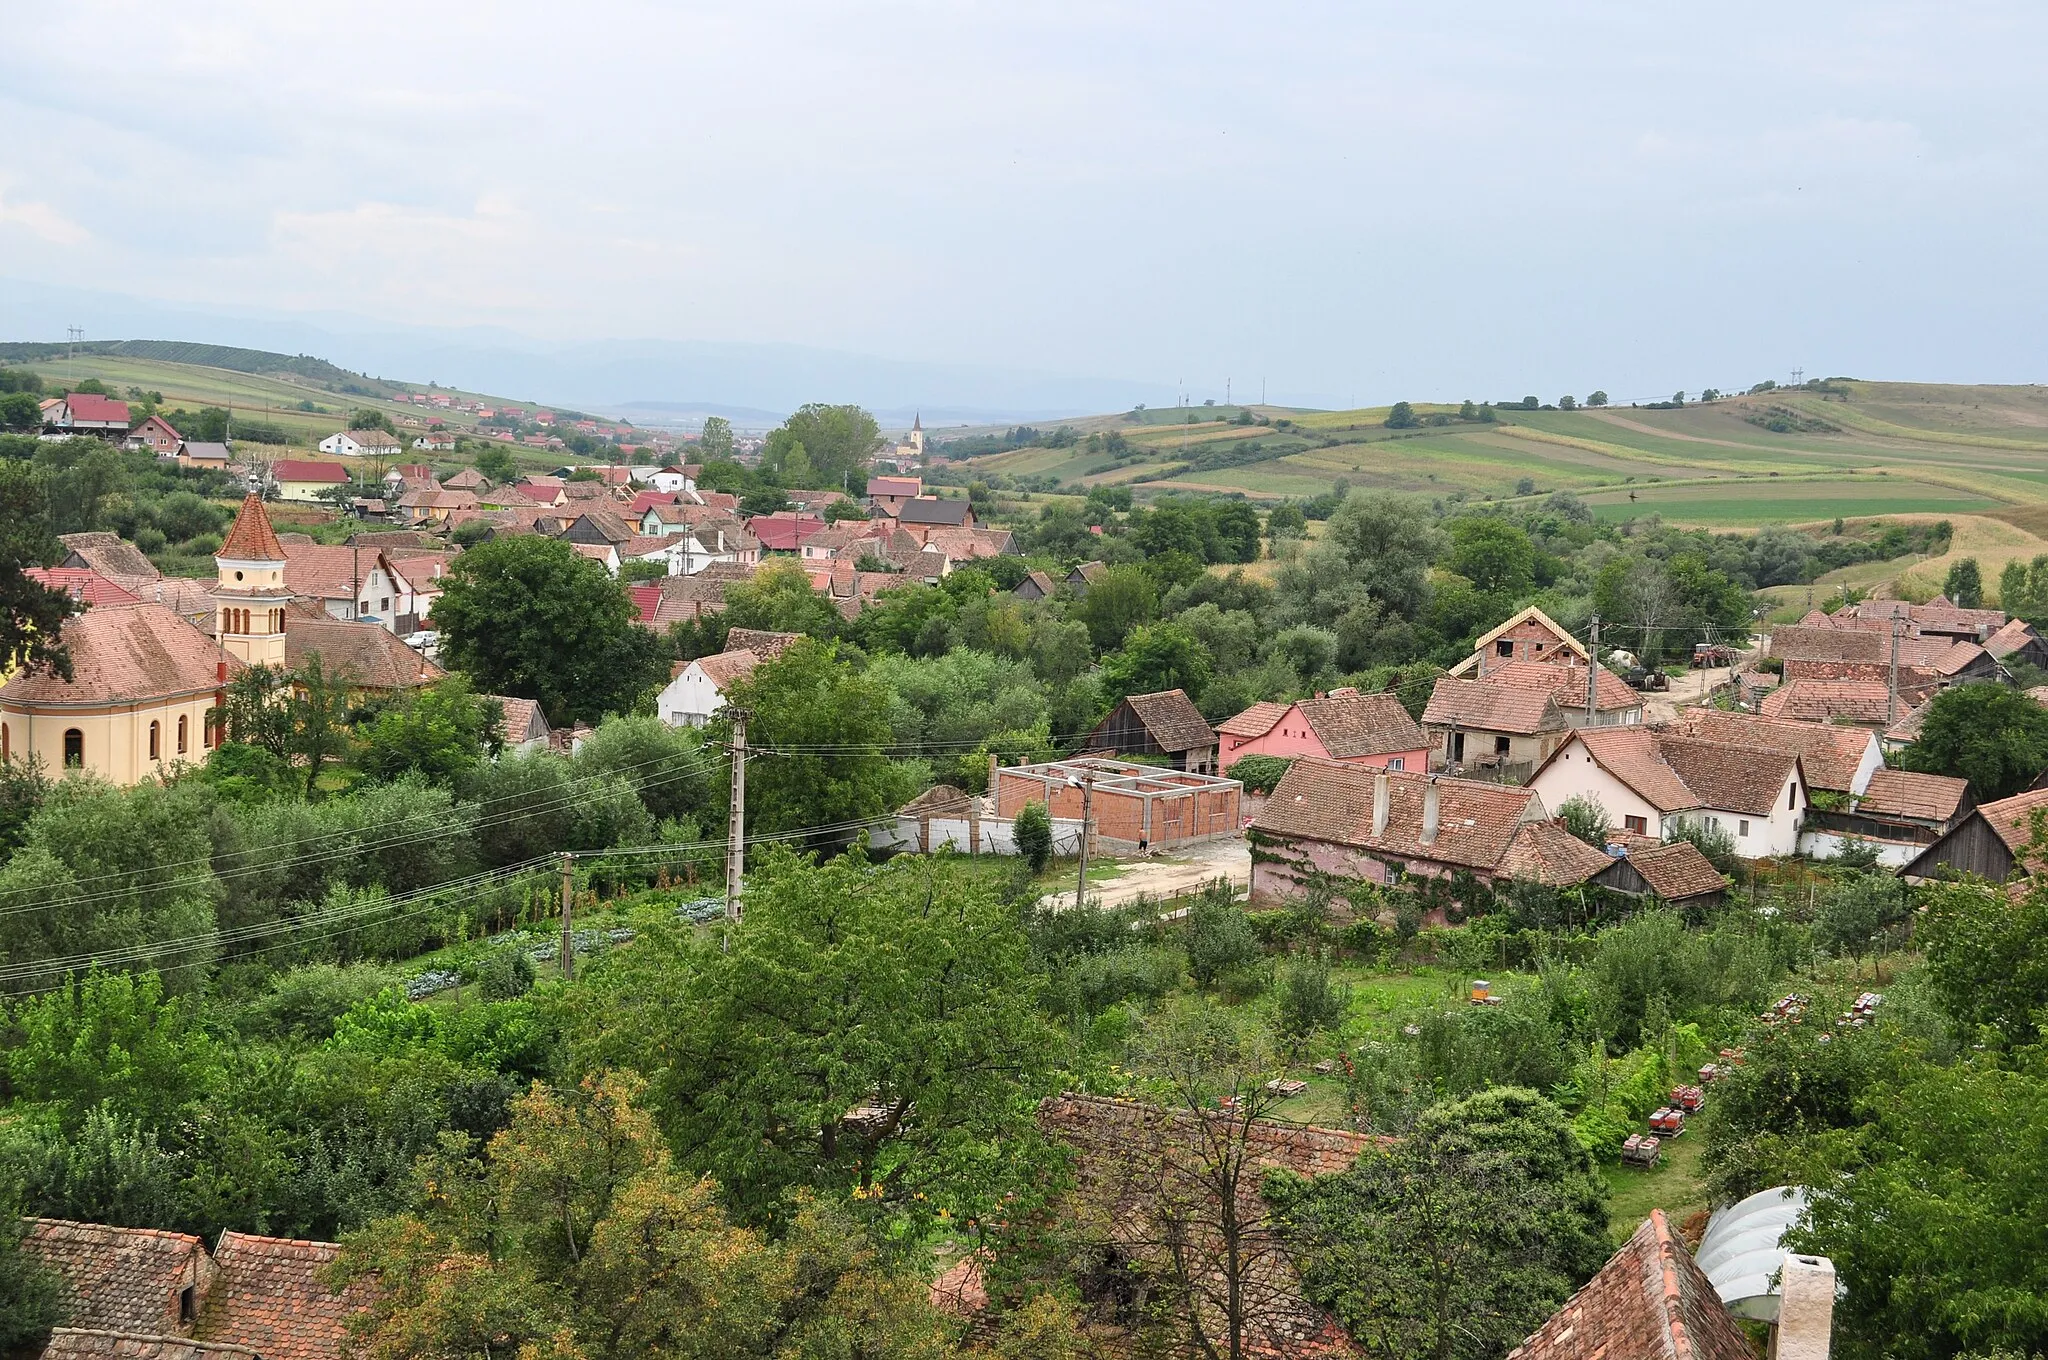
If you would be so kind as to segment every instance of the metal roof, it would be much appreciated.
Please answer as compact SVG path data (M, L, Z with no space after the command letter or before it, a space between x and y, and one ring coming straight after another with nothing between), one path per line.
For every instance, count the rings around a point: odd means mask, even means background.
M1804 1187L1782 1186L1761 1191L1712 1214L1695 1258L1727 1308L1737 1316L1762 1321L1776 1321L1779 1304L1777 1276L1788 1253L1781 1239L1803 1214L1810 1194Z

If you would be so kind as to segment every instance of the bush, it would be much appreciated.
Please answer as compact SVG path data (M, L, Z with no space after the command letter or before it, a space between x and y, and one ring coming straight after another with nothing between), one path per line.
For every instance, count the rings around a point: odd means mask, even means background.
M1718 823L1701 820L1687 820L1672 827L1665 838L1667 844L1683 841L1693 844L1713 865L1715 869L1724 874L1733 873L1739 861L1733 835Z
M1196 982L1205 987L1213 986L1225 976L1256 961L1260 953L1258 940L1249 916L1223 893L1211 891L1199 896L1190 909L1187 920L1187 951L1189 972Z
M1255 755L1241 758L1226 770L1226 777L1240 781L1247 790L1269 795L1293 762L1289 758Z
M1021 808L1014 819L1013 831L1017 852L1029 866L1033 873L1042 873L1050 861L1053 847L1051 819L1043 803L1031 802Z
M1329 967L1322 960L1299 958L1290 963L1283 976L1276 1019L1280 1031L1290 1039L1303 1039L1320 1030L1336 1030L1342 1022L1348 1003L1348 989L1333 986Z
M1581 794L1565 800L1559 807L1558 812L1564 827L1572 836L1597 849L1605 849L1611 830L1611 822L1605 809L1597 797Z
M535 971L531 956L523 941L516 939L491 953L477 970L477 982L482 995L489 1000L509 1000L523 995L533 987Z

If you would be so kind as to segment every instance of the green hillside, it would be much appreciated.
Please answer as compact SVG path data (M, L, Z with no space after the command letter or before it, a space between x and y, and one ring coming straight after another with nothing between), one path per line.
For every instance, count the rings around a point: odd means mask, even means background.
M1067 448L1025 447L974 458L971 471L1057 479L1076 490L1100 483L1127 483L1142 496L1177 490L1236 492L1263 500L1327 492L1337 481L1483 502L1571 489L1610 519L1657 513L1672 522L1722 528L1897 513L1993 513L2048 503L2048 388L1940 386L1836 379L1797 390L1778 390L1671 409L1494 410L1491 422L1461 418L1457 407L1417 405L1419 428L1386 429L1387 407L1320 413L1273 408L1180 408L1067 421L1078 441Z

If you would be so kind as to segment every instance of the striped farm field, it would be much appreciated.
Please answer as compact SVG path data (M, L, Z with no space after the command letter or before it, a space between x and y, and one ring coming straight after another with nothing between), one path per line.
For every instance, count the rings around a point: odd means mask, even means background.
M1701 480L1676 484L1646 483L1597 491L1585 496L1599 519L1615 521L1655 514L1674 524L1724 529L1906 513L1951 514L1999 508L2001 502L1985 496L1900 476L1844 474L1838 476L1796 480L1779 478Z

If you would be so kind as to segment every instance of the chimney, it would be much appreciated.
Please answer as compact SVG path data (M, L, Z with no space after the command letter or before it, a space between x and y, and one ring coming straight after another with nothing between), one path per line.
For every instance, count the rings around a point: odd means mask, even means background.
M1774 1337L1774 1360L1828 1360L1831 1339L1832 1311L1836 1295L1836 1270L1828 1258L1788 1253L1783 1262L1780 1279L1780 1306Z
M1425 784L1423 798L1422 826L1420 844L1424 846L1432 845L1437 836L1440 823L1440 795L1435 778L1431 777Z
M1373 797L1372 835L1376 838L1383 834L1389 818L1390 802L1390 776L1382 769L1375 777Z

